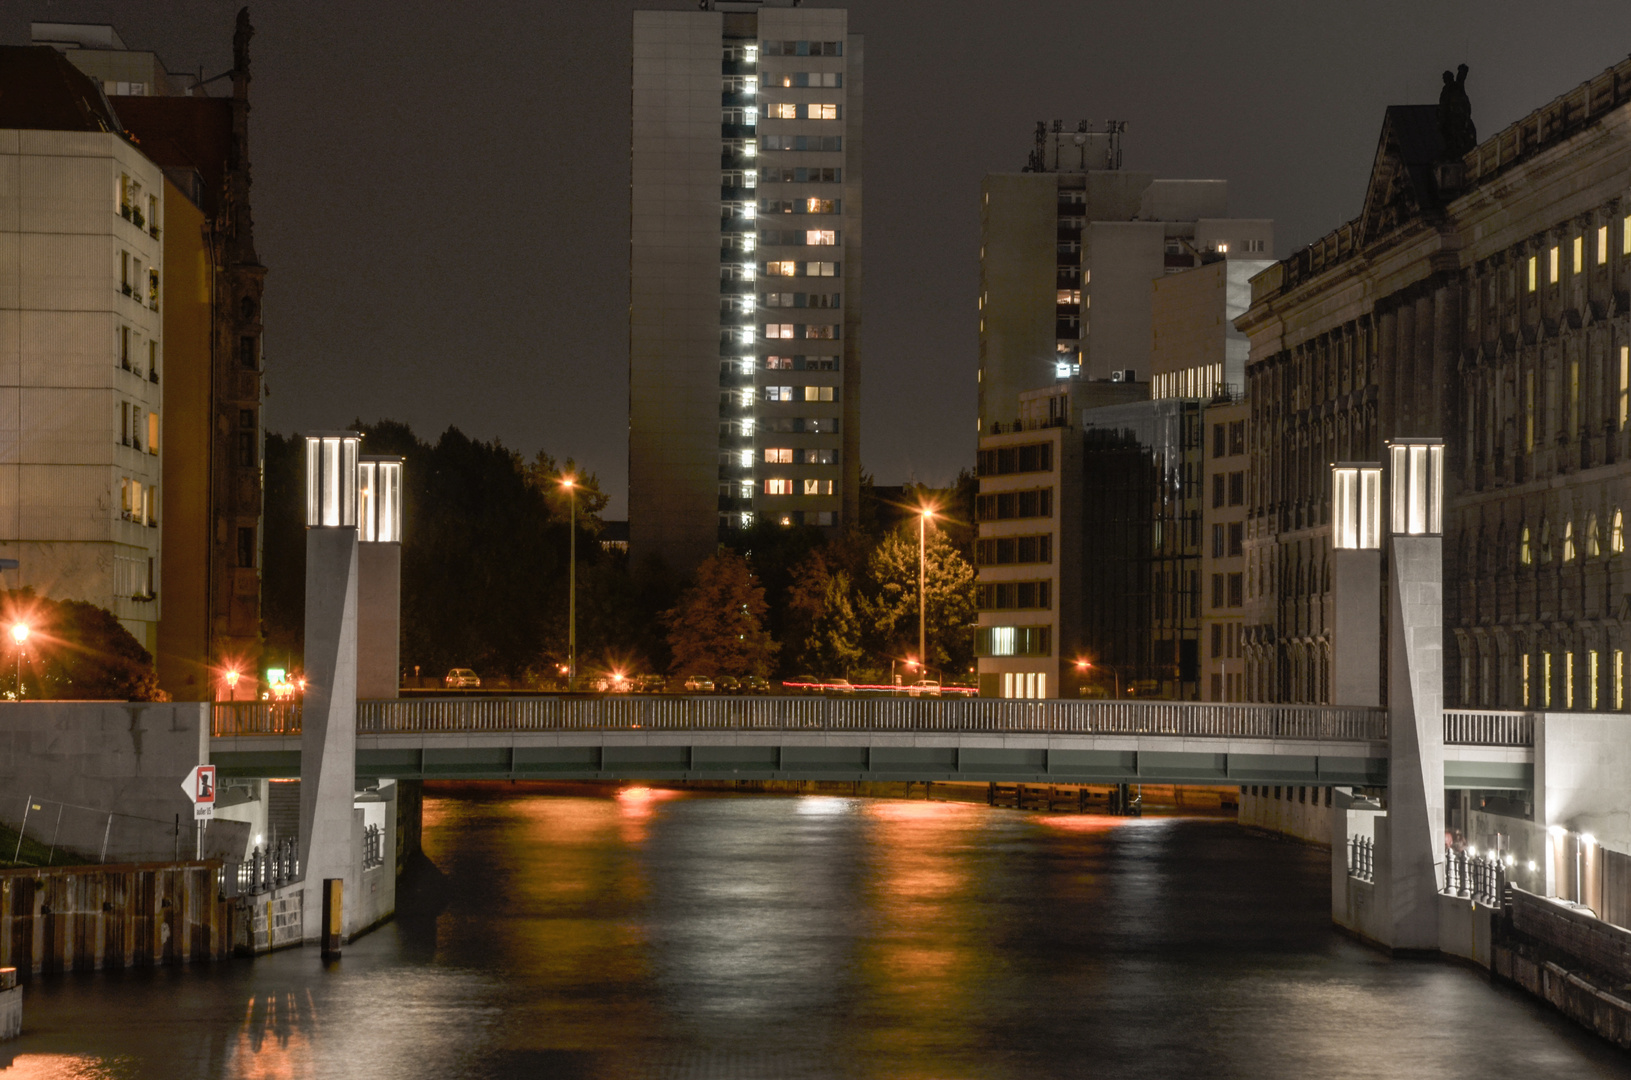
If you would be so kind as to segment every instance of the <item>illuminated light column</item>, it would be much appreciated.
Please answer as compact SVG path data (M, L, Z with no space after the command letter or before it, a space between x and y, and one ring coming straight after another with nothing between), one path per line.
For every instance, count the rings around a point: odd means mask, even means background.
M1444 832L1442 507L1443 444L1439 439L1408 439L1389 442L1390 532L1389 554L1388 697L1390 748L1388 807L1388 862L1391 947L1395 949L1438 949L1438 861L1443 849Z
M1374 463L1338 463L1332 467L1332 555L1331 574L1330 705L1380 707L1382 619L1381 603L1382 513L1382 467Z
M343 880L346 907L354 910L359 893L353 841L356 729L358 613L358 465L361 437L353 432L322 432L306 436L307 548L301 760L300 864L304 888L304 939L318 939L326 878Z
M401 559L403 504L403 461L401 457L363 456L359 460L357 698L364 700L399 697L400 673Z

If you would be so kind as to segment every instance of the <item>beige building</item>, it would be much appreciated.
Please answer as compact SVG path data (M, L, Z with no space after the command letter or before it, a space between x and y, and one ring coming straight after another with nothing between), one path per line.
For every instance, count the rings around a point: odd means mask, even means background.
M848 31L845 10L709 0L698 10L636 11L633 32L630 303L630 553L638 561L655 556L686 572L715 549L723 530L744 527L759 519L836 529L855 520L859 489L862 41Z
M20 583L52 597L87 601L111 610L149 651L156 651L161 588L160 495L163 449L160 388L165 362L160 301L165 270L160 235L166 222L163 172L128 141L100 89L51 49L4 49L0 79L0 554L20 561Z
M1245 682L1243 649L1246 512L1245 500L1249 407L1244 401L1221 397L1210 402L1202 413L1205 475L1202 489L1201 586L1200 640L1201 652L1201 699L1207 701L1244 701Z

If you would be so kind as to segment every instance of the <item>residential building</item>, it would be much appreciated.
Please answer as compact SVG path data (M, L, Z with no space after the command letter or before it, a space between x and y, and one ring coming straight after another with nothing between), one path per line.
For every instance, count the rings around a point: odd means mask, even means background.
M1245 701L1244 639L1246 500L1248 403L1225 395L1207 403L1202 413L1205 472L1203 484L1200 639L1202 651L1201 700L1234 702Z
M857 519L859 491L859 439L863 53L861 37L848 32L846 10L801 8L789 0L760 2L705 0L700 10L637 11L634 16L631 189L630 368L630 553L637 562L656 556L685 572L715 549L722 531L746 526L758 518L836 529Z
M51 48L0 48L0 249L11 253L0 267L0 449L0 555L19 560L18 581L49 597L90 602L111 611L145 648L156 652L160 612L163 436L161 383L167 360L160 306L166 265L160 235L166 219L164 173L129 140L102 90Z
M1360 216L1254 278L1251 309L1237 323L1250 337L1246 667L1253 700L1316 702L1328 700L1333 641L1328 623L1331 462L1381 461L1387 440L1412 437L1444 438L1444 691L1446 705L1623 710L1627 618L1624 513L1631 504L1631 312L1631 61L1621 61L1479 143L1429 104L1387 108Z
M153 645L161 686L177 701L256 695L260 649L262 298L265 272L254 247L248 142L249 43L253 30L244 11L236 23L229 95L213 96L195 77L168 73L155 53L128 49L112 26L36 22L32 40L49 46L99 85L105 100L141 153L161 170L161 180L143 196L164 207L166 223L148 222L169 270L162 282L163 378L155 366L149 378L163 402L165 444L158 516L163 523L164 549L157 577L165 583L162 619ZM229 687L223 676L229 669L245 676Z

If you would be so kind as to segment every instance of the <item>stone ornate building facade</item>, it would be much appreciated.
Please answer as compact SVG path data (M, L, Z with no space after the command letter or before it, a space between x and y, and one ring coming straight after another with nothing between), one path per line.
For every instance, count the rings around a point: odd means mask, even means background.
M1388 109L1362 215L1254 278L1252 308L1236 323L1252 340L1247 374L1253 463L1248 492L1246 676L1252 700L1318 702L1329 698L1329 466L1336 461L1379 461L1389 438L1438 435L1446 441L1445 589L1445 704L1479 707L1624 708L1627 617L1624 514L1631 509L1631 397L1631 62L1625 60L1458 156L1444 152L1437 105Z

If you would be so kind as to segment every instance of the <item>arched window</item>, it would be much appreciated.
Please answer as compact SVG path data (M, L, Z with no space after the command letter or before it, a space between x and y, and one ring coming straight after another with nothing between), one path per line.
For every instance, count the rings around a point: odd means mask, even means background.
M1530 532L1529 527L1525 526L1521 528L1519 544L1519 561L1521 565L1527 566L1532 564L1533 560Z
M1589 512L1586 520L1585 537L1586 557L1596 557L1601 555L1598 531L1598 524L1595 512Z
M1575 557L1575 546L1572 520L1565 522L1565 529L1563 540L1562 562L1571 563Z
M1622 512L1616 508L1613 513L1610 534L1610 554L1618 554L1624 552L1624 541Z

